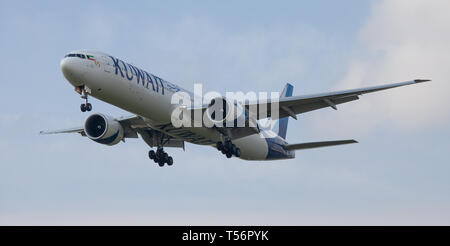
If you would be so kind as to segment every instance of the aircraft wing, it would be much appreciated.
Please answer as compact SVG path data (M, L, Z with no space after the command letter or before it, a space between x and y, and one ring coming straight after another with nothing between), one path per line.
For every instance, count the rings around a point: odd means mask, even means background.
M84 132L84 131L83 127L76 127L72 128L58 130L50 131L40 131L40 134L51 134L68 133L79 133L84 136L86 136Z
M126 117L121 117L117 119L120 123L124 129L124 137L129 138L137 138L138 136L136 132L133 128L134 125L140 125L140 126L144 125L148 127L142 120L142 119L137 116L128 116ZM84 131L84 127L80 126L81 127L77 127L64 129L49 131L40 131L40 134L46 135L47 134L71 133L79 133L83 136L87 136L86 135Z
M184 148L184 141L180 139L177 139L167 135L155 130L147 125L141 117L137 116L128 116L126 117L121 117L116 119L122 126L124 130L124 138L138 138L138 133L147 144L152 147L157 145L162 139L166 142L164 146L167 147L175 147ZM83 136L86 136L85 132L83 127L76 127L72 128L64 129L52 131L40 131L40 134L48 134L71 133L79 133Z
M416 80L397 83L355 89L324 93L300 96L287 97L279 99L279 118L290 116L296 119L296 115L299 114L327 107L330 107L337 110L336 105L352 101L359 99L359 96L365 94L397 87L420 83L429 81L431 80L424 80L416 79ZM259 107L264 106L267 108L267 117L271 117L271 103L269 98L268 102L263 104L251 103L246 103L246 109L257 106ZM263 119L263 117L260 118L258 114L258 119Z

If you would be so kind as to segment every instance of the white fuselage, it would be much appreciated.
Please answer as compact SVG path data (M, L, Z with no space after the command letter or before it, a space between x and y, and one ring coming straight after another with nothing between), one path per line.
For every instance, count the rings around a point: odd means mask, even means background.
M79 51L75 53L80 53L92 58L80 59L76 57L66 57L61 62L61 67L64 75L73 86L83 86L87 87L88 93L94 97L140 116L145 120L149 127L162 132L172 137L181 139L187 142L203 145L213 145L222 139L221 134L213 128L202 127L180 128L174 128L171 123L171 114L177 105L171 104L171 98L174 93L178 91L182 91L192 95L192 93L143 70L104 53L99 52ZM266 160L269 149L268 142L257 134L255 134L234 140L233 143L242 150L240 158L248 160Z

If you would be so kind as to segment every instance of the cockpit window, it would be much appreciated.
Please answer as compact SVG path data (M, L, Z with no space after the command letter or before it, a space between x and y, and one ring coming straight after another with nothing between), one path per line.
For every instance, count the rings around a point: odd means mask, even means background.
M64 57L77 57L83 59L84 59L87 57L83 54L68 54Z

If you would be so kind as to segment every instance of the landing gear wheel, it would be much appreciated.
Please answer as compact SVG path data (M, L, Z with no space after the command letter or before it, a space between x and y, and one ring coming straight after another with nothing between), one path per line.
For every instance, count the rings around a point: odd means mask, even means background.
M225 147L228 151L229 150L232 148L232 144L231 141L226 141L225 143Z
M240 148L236 148L235 153L234 153L236 157L240 157L241 153Z
M80 107L80 108L82 112L86 112L87 109L85 104L81 104Z
M230 152L233 154L237 153L236 152L237 147L233 144L232 144Z
M217 145L217 149L220 151L223 150L224 146L222 142L220 140L218 143L217 141L216 147Z
M163 148L164 147L159 146L156 151L150 150L149 153L149 158L154 160L154 162L158 164L161 168L162 167L166 164L169 166L172 166L173 164L173 158L166 153Z
M167 162L168 166L172 166L173 164L173 158L169 156L167 160Z
M148 154L149 154L149 158L151 159L155 159L156 157L156 153L152 150L150 150Z
M85 107L87 111L91 111L92 109L92 105L89 103L87 103Z

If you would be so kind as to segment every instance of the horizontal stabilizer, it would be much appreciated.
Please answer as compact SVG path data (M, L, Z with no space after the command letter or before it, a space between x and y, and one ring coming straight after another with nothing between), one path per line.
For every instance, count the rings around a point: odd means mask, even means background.
M289 144L283 147L286 150L293 150L306 149L323 147L339 145L355 143L359 143L355 140L351 139L352 140L343 140L331 141L313 142L294 144Z

